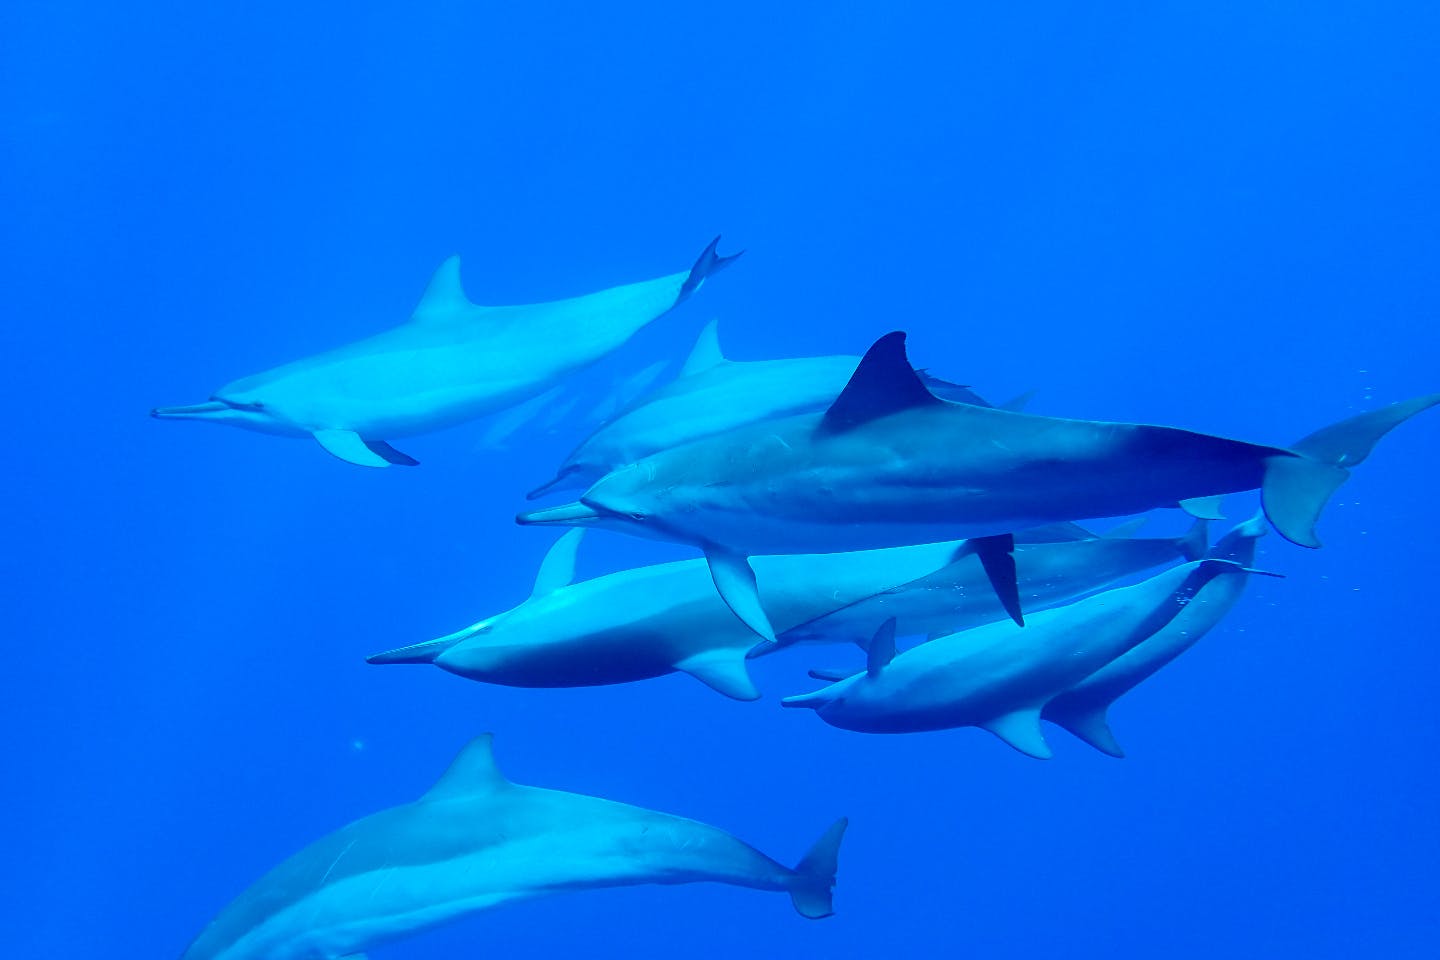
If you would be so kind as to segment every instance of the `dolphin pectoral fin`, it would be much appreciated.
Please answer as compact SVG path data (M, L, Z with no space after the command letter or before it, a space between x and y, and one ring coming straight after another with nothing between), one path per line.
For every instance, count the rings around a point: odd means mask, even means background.
M693 265L679 292L675 302L677 306L694 293L707 278L727 266L742 255L744 251L728 256L719 256L716 250L721 237L717 235L699 256Z
M907 409L944 403L931 393L909 362L905 348L905 332L895 331L882 337L873 344L862 358L846 386L824 414L819 430L829 433L839 433Z
M384 441L365 440L364 444L372 452L383 458L386 462L393 465L412 466L418 466L420 461L396 449Z
M1016 565L1014 556L1015 538L1011 533L971 539L960 549L976 554L1004 610L1017 625L1025 626L1021 608Z
M1007 713L977 725L993 734L1016 750L1037 759L1049 759L1054 755L1044 738L1040 725L1040 712L1038 708L1030 707Z
M1440 393L1400 402L1350 418L1317 431L1291 445L1292 450L1308 458L1336 466L1352 467L1364 461L1381 438L1410 417L1440 404Z
M1261 491L1262 508L1269 521L1284 538L1300 546L1319 548L1321 544L1314 531L1314 526L1328 499L1350 474L1346 468L1298 456L1277 455L1266 458Z
M746 556L712 547L706 551L706 559L715 585L725 603L742 622L764 640L772 644L776 643L776 636L760 601L756 579Z
M708 651L694 655L675 664L676 670L690 675L723 695L742 701L752 701L760 698L761 694L754 684L747 671L743 651L721 649Z
M1125 755L1109 726L1107 712L1110 703L1093 704L1080 701L1072 702L1064 694L1047 704L1042 711L1042 718L1060 727L1104 754L1122 760Z
M1226 519L1222 509L1223 496L1211 496L1191 498L1177 502L1178 507L1189 515L1198 519L1211 520L1222 520Z
M871 641L867 653L867 676L876 677L894 659L896 652L895 638L896 628L896 618L890 617L878 628Z
M390 461L374 451L354 432L345 430L327 429L315 431L313 435L316 440L327 452L340 459L353 464L368 467L389 467Z
M832 893L835 886L839 848L848 824L848 818L842 817L831 825L794 868L789 892L795 909L805 918L820 919L833 915Z

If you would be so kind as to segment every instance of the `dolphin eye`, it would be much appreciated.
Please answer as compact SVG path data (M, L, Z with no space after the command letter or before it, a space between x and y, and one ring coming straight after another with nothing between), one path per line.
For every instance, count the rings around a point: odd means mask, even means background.
M641 522L647 520L647 516L644 512L632 511L627 514L630 519Z

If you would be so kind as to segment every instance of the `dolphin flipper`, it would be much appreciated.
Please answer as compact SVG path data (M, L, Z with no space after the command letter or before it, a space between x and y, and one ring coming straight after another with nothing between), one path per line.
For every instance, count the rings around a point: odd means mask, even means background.
M755 576L746 556L712 547L706 551L706 558L713 581L722 599L743 623L769 644L777 643L774 630L760 602Z
M690 675L720 693L737 700L752 701L759 699L761 694L749 675L745 665L746 661L743 651L729 650L710 650L690 657L675 664L675 669Z
M327 452L340 459L352 464L369 467L389 467L391 461L373 449L353 431L333 429L314 431L313 437Z

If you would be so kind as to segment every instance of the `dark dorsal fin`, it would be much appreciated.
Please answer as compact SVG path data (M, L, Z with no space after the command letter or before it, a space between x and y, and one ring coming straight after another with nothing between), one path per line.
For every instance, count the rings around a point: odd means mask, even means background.
M905 332L897 331L883 336L873 344L863 357L846 386L824 415L821 428L828 432L840 432L907 409L942 403L926 387L909 363L905 349Z

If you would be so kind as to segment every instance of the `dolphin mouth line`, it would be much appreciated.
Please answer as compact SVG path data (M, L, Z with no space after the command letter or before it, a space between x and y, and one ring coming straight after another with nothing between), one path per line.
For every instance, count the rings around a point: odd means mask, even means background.
M151 416L158 419L184 419L203 418L210 415L224 412L234 408L222 401L212 399L205 402L187 405L164 407L156 407L151 410Z

